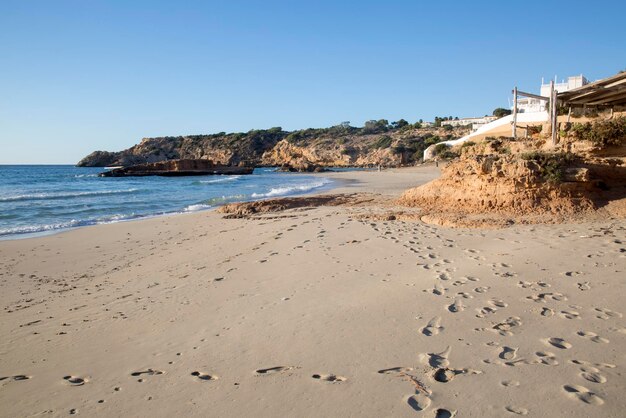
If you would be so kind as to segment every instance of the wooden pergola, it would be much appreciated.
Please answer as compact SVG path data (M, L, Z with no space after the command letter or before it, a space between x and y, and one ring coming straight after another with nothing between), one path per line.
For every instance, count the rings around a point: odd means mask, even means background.
M626 106L626 72L622 72L610 77L561 93L557 93L557 99L559 103L565 106L578 107L605 107Z
M557 106L569 106L571 112L571 108L595 108L600 107L613 109L618 106L626 106L626 70L613 76L561 93L555 90L553 81L551 81L551 92L550 97L546 97L520 91L515 87L513 91L514 99L513 117L512 126L512 136L516 138L517 112L517 100L518 96L525 96L549 102L549 107L552 141L554 146L557 141Z

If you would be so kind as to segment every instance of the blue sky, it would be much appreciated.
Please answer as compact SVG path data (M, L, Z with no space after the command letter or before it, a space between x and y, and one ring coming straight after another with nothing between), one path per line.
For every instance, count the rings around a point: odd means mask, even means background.
M538 93L540 78L581 74L596 80L626 69L626 7L623 2L535 1L514 2L322 1L190 1L0 0L0 163L74 163L93 150L121 150L138 142L141 137L238 131L279 126L286 130L330 126L346 120L359 127L366 119L432 120L435 115L472 116L490 114L496 106L506 107L512 86Z

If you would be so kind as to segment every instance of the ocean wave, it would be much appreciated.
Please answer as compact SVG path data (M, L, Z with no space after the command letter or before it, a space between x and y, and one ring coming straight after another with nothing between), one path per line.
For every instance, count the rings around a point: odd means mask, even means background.
M0 197L0 202L9 202L19 201L40 200L65 199L73 198L95 196L105 195L122 194L135 193L140 189L115 190L107 190L99 191L59 193L35 193Z
M98 218L82 219L84 220L73 219L66 221L54 223L38 225L27 225L9 228L0 228L0 236L23 234L32 234L85 226L112 223L139 218L140 216L136 215L134 214L118 214L110 215Z
M98 177L98 174L80 174L78 175L74 175L75 178L79 178L92 177Z
M246 200L249 196L242 194L236 194L238 195L233 195L217 197L214 197L202 202L194 204L189 205L183 209L183 212L192 212L214 208L216 206L230 202L240 200Z
M213 207L212 205L204 204L193 204L184 208L183 212L194 212L209 209Z
M203 184L221 183L222 182L233 181L238 179L242 176L238 175L234 175L236 176L221 176L217 178L209 180L204 180L198 181L198 183Z
M310 191L324 186L330 183L330 181L326 179L321 179L321 180L306 184L295 185L272 188L266 193L254 193L250 196L253 198L262 198L280 196L302 193Z
M50 224L38 225L31 225L8 228L4 228L0 229L0 236L6 235L34 233L51 231L59 229L71 228L74 227L81 226L82 222L78 220L72 220L68 221Z

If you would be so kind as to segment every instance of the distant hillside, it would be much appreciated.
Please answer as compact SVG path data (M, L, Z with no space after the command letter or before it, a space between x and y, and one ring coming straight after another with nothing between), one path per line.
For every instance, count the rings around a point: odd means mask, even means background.
M96 151L82 159L77 165L88 167L122 166L173 159L208 159L220 164L232 165L249 164L257 166L281 166L285 169L296 171L312 171L321 167L385 165L390 166L410 165L421 161L423 150L430 145L448 139L458 138L467 133L467 128L422 128L419 123L411 124L403 120L391 123L386 120L369 121L362 127L353 127L346 123L328 128L308 129L289 132L278 127L265 130L252 130L246 133L224 133L170 137L145 138L138 144L125 150L116 152Z

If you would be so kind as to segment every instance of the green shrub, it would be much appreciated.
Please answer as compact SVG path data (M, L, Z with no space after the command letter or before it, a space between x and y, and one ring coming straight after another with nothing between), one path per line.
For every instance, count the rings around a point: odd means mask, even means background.
M440 143L435 146L433 150L433 155L439 155L444 152L448 150L448 146L446 144Z
M492 115L497 117L500 118L511 114L513 112L509 109L501 108L496 108L492 113Z
M433 155L442 159L451 159L455 158L459 156L458 152L452 151L448 145L441 143L437 144L433 150Z
M404 154L407 150L407 149L404 145L400 144L400 145L393 147L392 150L394 154Z
M590 141L595 145L603 148L611 146L620 146L626 143L626 116L613 119L602 120L592 123L575 123L572 127L572 131L577 139Z
M461 148L471 147L472 146L476 145L476 143L472 141L466 141L462 143Z
M520 157L524 160L535 162L539 168L539 173L544 181L550 183L560 183L563 179L566 167L575 161L575 156L570 153L549 153L538 151L534 151L521 154Z
M436 135L429 135L424 137L424 143L427 147L431 145L435 144L441 141L440 137Z
M459 157L459 154L456 152L451 150L447 150L438 155L438 156L443 159L451 159Z
M392 142L392 138L386 135L382 135L373 145L373 148L378 148L378 149L382 148L386 148L390 147Z

